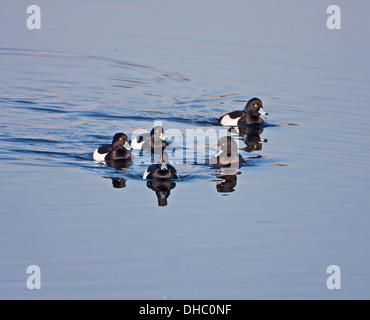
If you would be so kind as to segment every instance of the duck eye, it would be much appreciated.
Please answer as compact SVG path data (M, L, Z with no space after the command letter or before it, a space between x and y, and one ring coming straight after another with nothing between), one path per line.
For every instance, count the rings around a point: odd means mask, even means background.
M255 105L253 106L257 108L259 106L257 104L253 104Z
M158 130L157 130L154 132L158 133Z
M119 140L122 140L122 138L119 138Z

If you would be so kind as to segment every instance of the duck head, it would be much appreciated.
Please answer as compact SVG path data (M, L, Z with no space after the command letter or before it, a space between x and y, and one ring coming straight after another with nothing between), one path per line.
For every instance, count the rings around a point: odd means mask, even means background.
M255 97L249 100L244 109L244 112L253 117L258 117L264 115L268 115L268 113L264 112L263 108L263 104L261 100L260 99Z
M152 129L150 134L152 138L155 141L163 140L161 141L163 141L167 139L164 133L164 131L163 127L159 126L157 126Z
M131 148L128 142L128 138L126 134L122 133L116 133L113 138L112 143L114 149L121 149L125 148L127 149L131 149Z

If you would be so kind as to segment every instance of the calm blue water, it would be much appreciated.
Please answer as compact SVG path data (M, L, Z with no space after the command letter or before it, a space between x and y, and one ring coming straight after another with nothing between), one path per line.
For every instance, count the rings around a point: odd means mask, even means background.
M42 30L27 30L27 1L2 2L0 6L0 202L0 299L163 299L370 299L369 169L370 73L369 23L370 5L363 1L336 1L342 12L342 30L328 30L326 9L332 2L274 1L245 2L208 1L179 3L171 1L109 2L90 1L38 2L42 12ZM185 142L187 130L221 132L216 120L224 113L243 108L247 100L254 96L261 97L268 115L265 119L269 126L256 134L265 141L252 153L243 140L238 143L248 164L224 179L225 173L202 163L188 164L179 154L170 157L182 180L159 187L141 179L151 160L134 150L136 160L129 168L114 168L92 161L92 151L102 144L109 143L116 132L122 131L130 135L138 129L150 130L156 121L161 121L166 131L173 134L174 145ZM29 290L26 285L28 265L38 265L41 270L41 290ZM329 290L326 285L329 265L338 265L341 270L341 290ZM198 155L203 160L217 150L215 142L206 141L186 147L199 146ZM167 191L165 205L159 206L158 196L163 188Z

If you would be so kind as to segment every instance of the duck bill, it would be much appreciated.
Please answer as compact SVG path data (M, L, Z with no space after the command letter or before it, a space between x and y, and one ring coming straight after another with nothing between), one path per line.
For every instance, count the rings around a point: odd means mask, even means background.
M215 157L216 157L220 156L222 152L221 148L220 147L214 156Z
M167 170L167 166L165 162L163 162L161 166L161 170Z
M126 141L124 145L124 149L125 148L129 150L131 149L131 145Z
M268 115L268 113L263 110L264 109L260 108L259 112L261 116L266 115Z

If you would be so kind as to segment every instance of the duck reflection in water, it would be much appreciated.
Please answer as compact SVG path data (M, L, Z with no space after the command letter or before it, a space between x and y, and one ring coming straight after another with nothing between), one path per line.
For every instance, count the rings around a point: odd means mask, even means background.
M217 175L217 178L222 179L224 180L222 181L217 183L216 187L217 191L218 192L223 193L227 193L234 192L237 184L237 174L239 174L240 173L236 173L233 175L226 175L220 174L222 175Z
M132 164L132 161L130 160L111 160L113 161L108 161L107 160L106 165L117 170L121 170L130 168Z
M108 161L107 160L106 165L119 171L124 171L124 169L127 169L131 167L132 163L132 161L130 160L111 160L113 161ZM112 181L113 188L125 188L127 179L123 178L121 178L111 177Z
M158 200L158 206L167 206L167 199L170 194L170 190L174 189L177 184L171 180L178 180L179 176L175 168L169 163L168 159L168 155L165 151L160 155L159 163L150 165L146 170L143 176L143 179L149 179L153 181L147 181L147 187L151 189L156 193Z
M158 206L167 206L167 198L168 198L170 194L170 190L174 189L176 185L176 183L172 181L168 180L164 180L162 181L158 180L154 180L152 181L148 181L147 183L147 187L155 192L158 200Z
M124 188L126 187L126 183L127 179L118 177L115 177L103 176L103 178L108 179L109 179L113 182L112 183L113 188Z
M224 180L217 183L216 188L218 192L225 193L229 193L234 191L237 183L237 175L241 173L237 172L241 165L246 164L246 162L239 153L238 145L237 144L232 136L226 136L219 139L218 146L218 150L214 156L210 158L209 164L216 167L216 174L217 178Z
M126 183L127 179L123 178L111 178L113 187L116 188L124 188L126 187Z
M262 150L263 143L267 143L269 141L266 139L264 139L260 137L264 129L264 127L258 124L253 124L255 125L242 126L238 127L236 131L240 134L239 135L240 140L244 141L244 142L246 146L239 149L248 152L258 151Z

